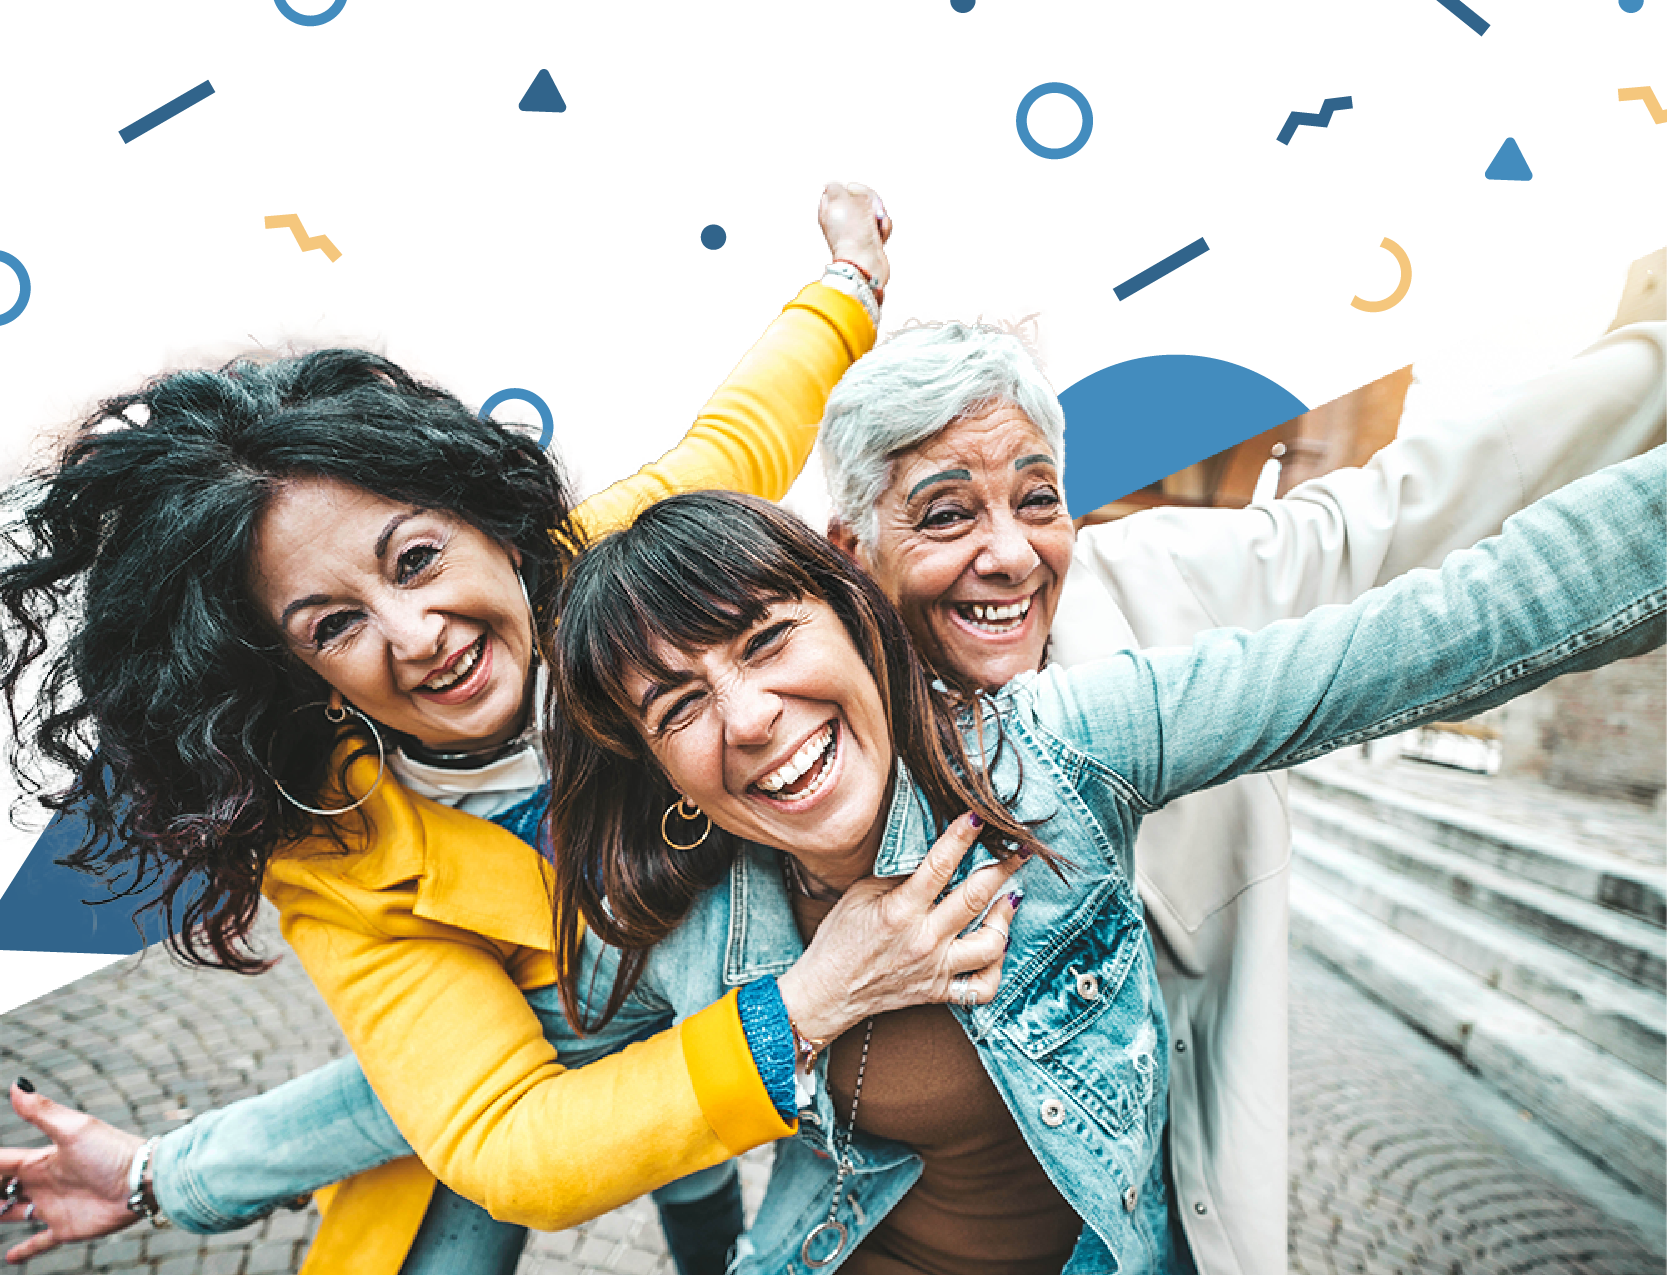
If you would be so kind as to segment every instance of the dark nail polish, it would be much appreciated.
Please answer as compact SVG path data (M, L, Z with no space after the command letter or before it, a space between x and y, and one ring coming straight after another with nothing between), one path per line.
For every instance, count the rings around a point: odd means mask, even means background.
M1015 891L1008 893L1007 898L1016 912L1018 907L1023 901L1023 896Z
M983 827L983 820L975 813L970 813L969 817L972 825L975 829Z
M27 1093L36 1093L36 1088L26 1077L19 1077L16 1082L17 1087Z

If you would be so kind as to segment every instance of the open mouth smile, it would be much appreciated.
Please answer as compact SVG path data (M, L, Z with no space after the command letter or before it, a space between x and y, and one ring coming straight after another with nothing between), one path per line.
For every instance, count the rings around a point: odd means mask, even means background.
M753 782L750 788L766 800L779 804L797 803L809 800L823 789L832 773L837 756L840 732L837 721L830 721L810 736L785 763Z
M487 635L483 635L467 647L447 666L437 671L419 685L416 690L429 694L444 695L466 685L472 676L485 662Z
M966 603L953 605L952 610L963 625L976 633L992 636L1005 636L1016 632L1023 627L1032 607L1036 595L1032 594L1018 601L1009 603Z

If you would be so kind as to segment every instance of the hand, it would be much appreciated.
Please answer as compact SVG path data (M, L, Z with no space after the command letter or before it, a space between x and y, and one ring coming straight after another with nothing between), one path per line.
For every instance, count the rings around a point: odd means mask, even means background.
M940 902L935 903L978 834L971 814L952 822L910 878L896 884L870 877L853 884L828 915L801 959L777 981L791 1020L807 1038L831 1040L869 1016L919 1004L949 1000L953 977L966 975L974 1001L992 1000L998 987L1017 898L1009 893L989 910L982 925L970 935L957 936L990 905L1020 865L1018 857L977 870Z
M891 234L892 224L878 195L862 184L832 182L825 187L820 202L818 218L833 258L852 261L866 271L875 285L883 289L889 279L889 266L883 246Z
M1659 249L1654 252L1633 262L1629 268L1623 294L1618 305L1614 320L1606 331L1611 331L1628 324L1667 318L1667 290L1664 286L1664 278L1667 274L1667 249Z
M97 1238L124 1228L138 1219L127 1207L127 1175L143 1139L14 1085L9 1095L16 1113L51 1139L52 1146L34 1149L0 1148L0 1186L16 1177L21 1189L15 1205L0 1220L0 1225L29 1222L46 1226L12 1247L5 1256L8 1263L20 1263L63 1244ZM32 1218L24 1218L29 1203L35 1205Z

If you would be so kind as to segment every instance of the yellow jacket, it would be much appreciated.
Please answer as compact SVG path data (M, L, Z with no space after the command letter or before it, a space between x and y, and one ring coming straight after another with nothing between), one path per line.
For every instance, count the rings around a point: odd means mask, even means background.
M570 1073L560 1064L522 993L555 982L549 891L535 850L496 825L407 792L389 773L363 807L370 832L348 832L348 853L322 835L279 852L267 870L264 892L279 910L283 932L330 1007L373 1087L417 1154L321 1192L324 1220L303 1268L304 1275L396 1273L416 1233L438 1176L497 1216L545 1230L565 1228L669 1181L789 1133L757 1076L732 995L647 1042ZM780 499L809 454L827 395L845 369L873 343L874 329L855 300L815 283L790 303L713 397L685 439L664 457L581 505L577 517L590 536L624 524L648 504L676 490L723 486ZM359 792L371 784L377 765L363 758L348 778Z

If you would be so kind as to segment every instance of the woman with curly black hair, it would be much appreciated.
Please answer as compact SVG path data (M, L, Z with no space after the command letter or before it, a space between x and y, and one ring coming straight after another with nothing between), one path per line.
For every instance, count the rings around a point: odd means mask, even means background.
M14 766L38 756L71 776L41 801L85 817L91 836L67 861L129 893L160 887L152 902L183 961L253 973L267 965L246 943L263 892L403 1134L435 1166L502 1141L534 1145L540 1187L576 1220L791 1131L795 1103L760 1079L756 1050L791 1027L835 1033L875 1004L900 1005L946 996L951 975L999 963L1000 938L919 943L937 888L906 916L894 890L850 911L841 937L780 977L780 996L739 1007L735 996L623 1055L564 1075L538 1013L558 1014L550 890L534 843L550 791L533 708L553 598L579 546L677 488L734 486L779 499L807 456L828 390L873 339L890 223L867 188L829 186L820 217L836 262L787 307L671 454L575 510L558 467L532 442L370 352L339 349L167 375L98 409L51 471L19 487L0 587L0 683L16 739ZM443 1191L414 1158L353 1180L333 1193L308 1270L512 1270L525 1235ZM236 1194L235 1166L204 1183L169 1176L195 1133L191 1126L159 1141L116 1135L107 1173L130 1184L117 1211L58 1212L42 1198L43 1231L12 1250L14 1260L188 1201L224 1222L215 1191ZM714 1270L741 1220L732 1171L660 1202L683 1269ZM889 972L866 992L850 971L872 966Z

